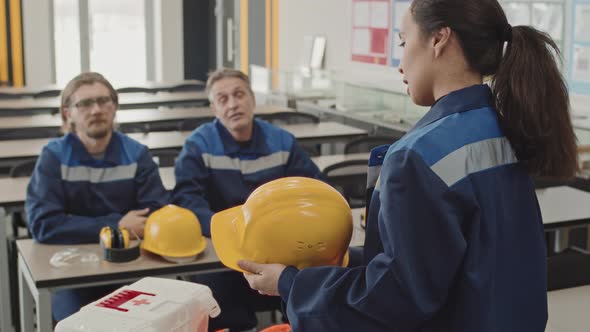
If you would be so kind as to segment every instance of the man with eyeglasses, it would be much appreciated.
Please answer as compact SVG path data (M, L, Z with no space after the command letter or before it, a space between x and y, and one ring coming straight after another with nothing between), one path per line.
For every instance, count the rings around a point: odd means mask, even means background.
M131 233L141 237L148 214L166 204L168 197L148 148L114 129L114 120L118 107L118 95L110 83L100 74L90 72L78 75L68 83L62 92L60 109L64 136L50 141L43 149L38 159L27 190L26 207L30 232L37 242L52 244L67 244L98 243L101 227L127 228ZM100 287L58 291L52 297L53 318L58 321L78 311L80 307L105 295L117 287Z

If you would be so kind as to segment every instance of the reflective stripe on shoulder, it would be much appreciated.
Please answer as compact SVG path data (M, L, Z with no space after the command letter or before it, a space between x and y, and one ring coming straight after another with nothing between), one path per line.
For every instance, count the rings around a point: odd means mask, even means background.
M449 187L471 174L495 167L516 163L517 159L513 150L509 142L506 137L497 137L476 142L462 147L452 152L431 166L432 171L440 177Z

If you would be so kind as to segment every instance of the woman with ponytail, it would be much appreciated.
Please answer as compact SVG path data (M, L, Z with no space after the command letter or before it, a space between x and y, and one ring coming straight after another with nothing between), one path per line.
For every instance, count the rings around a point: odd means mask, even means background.
M252 288L264 294L282 296L293 331L368 331L543 332L547 321L546 266L543 224L531 176L568 179L578 171L575 138L570 120L567 90L555 59L560 52L549 36L530 27L511 27L497 0L414 0L402 23L400 36L404 52L399 70L414 103L432 108L412 130L386 151L382 167L370 202L363 259L359 266L298 269L277 264L238 263L253 274L245 274Z

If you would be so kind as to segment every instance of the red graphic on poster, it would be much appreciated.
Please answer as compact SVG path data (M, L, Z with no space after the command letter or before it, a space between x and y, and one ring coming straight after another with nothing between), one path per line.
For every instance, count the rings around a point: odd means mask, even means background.
M352 21L351 52L353 61L386 65L388 59L390 27L391 23L390 14L391 0L352 0Z

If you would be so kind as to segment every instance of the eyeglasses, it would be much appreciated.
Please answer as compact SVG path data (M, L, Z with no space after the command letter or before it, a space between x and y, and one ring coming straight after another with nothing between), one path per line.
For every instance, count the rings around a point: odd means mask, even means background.
M81 100L74 104L75 107L79 109L88 109L92 108L96 103L99 107L111 106L113 102L113 100L111 96L99 96L101 97L91 98Z

